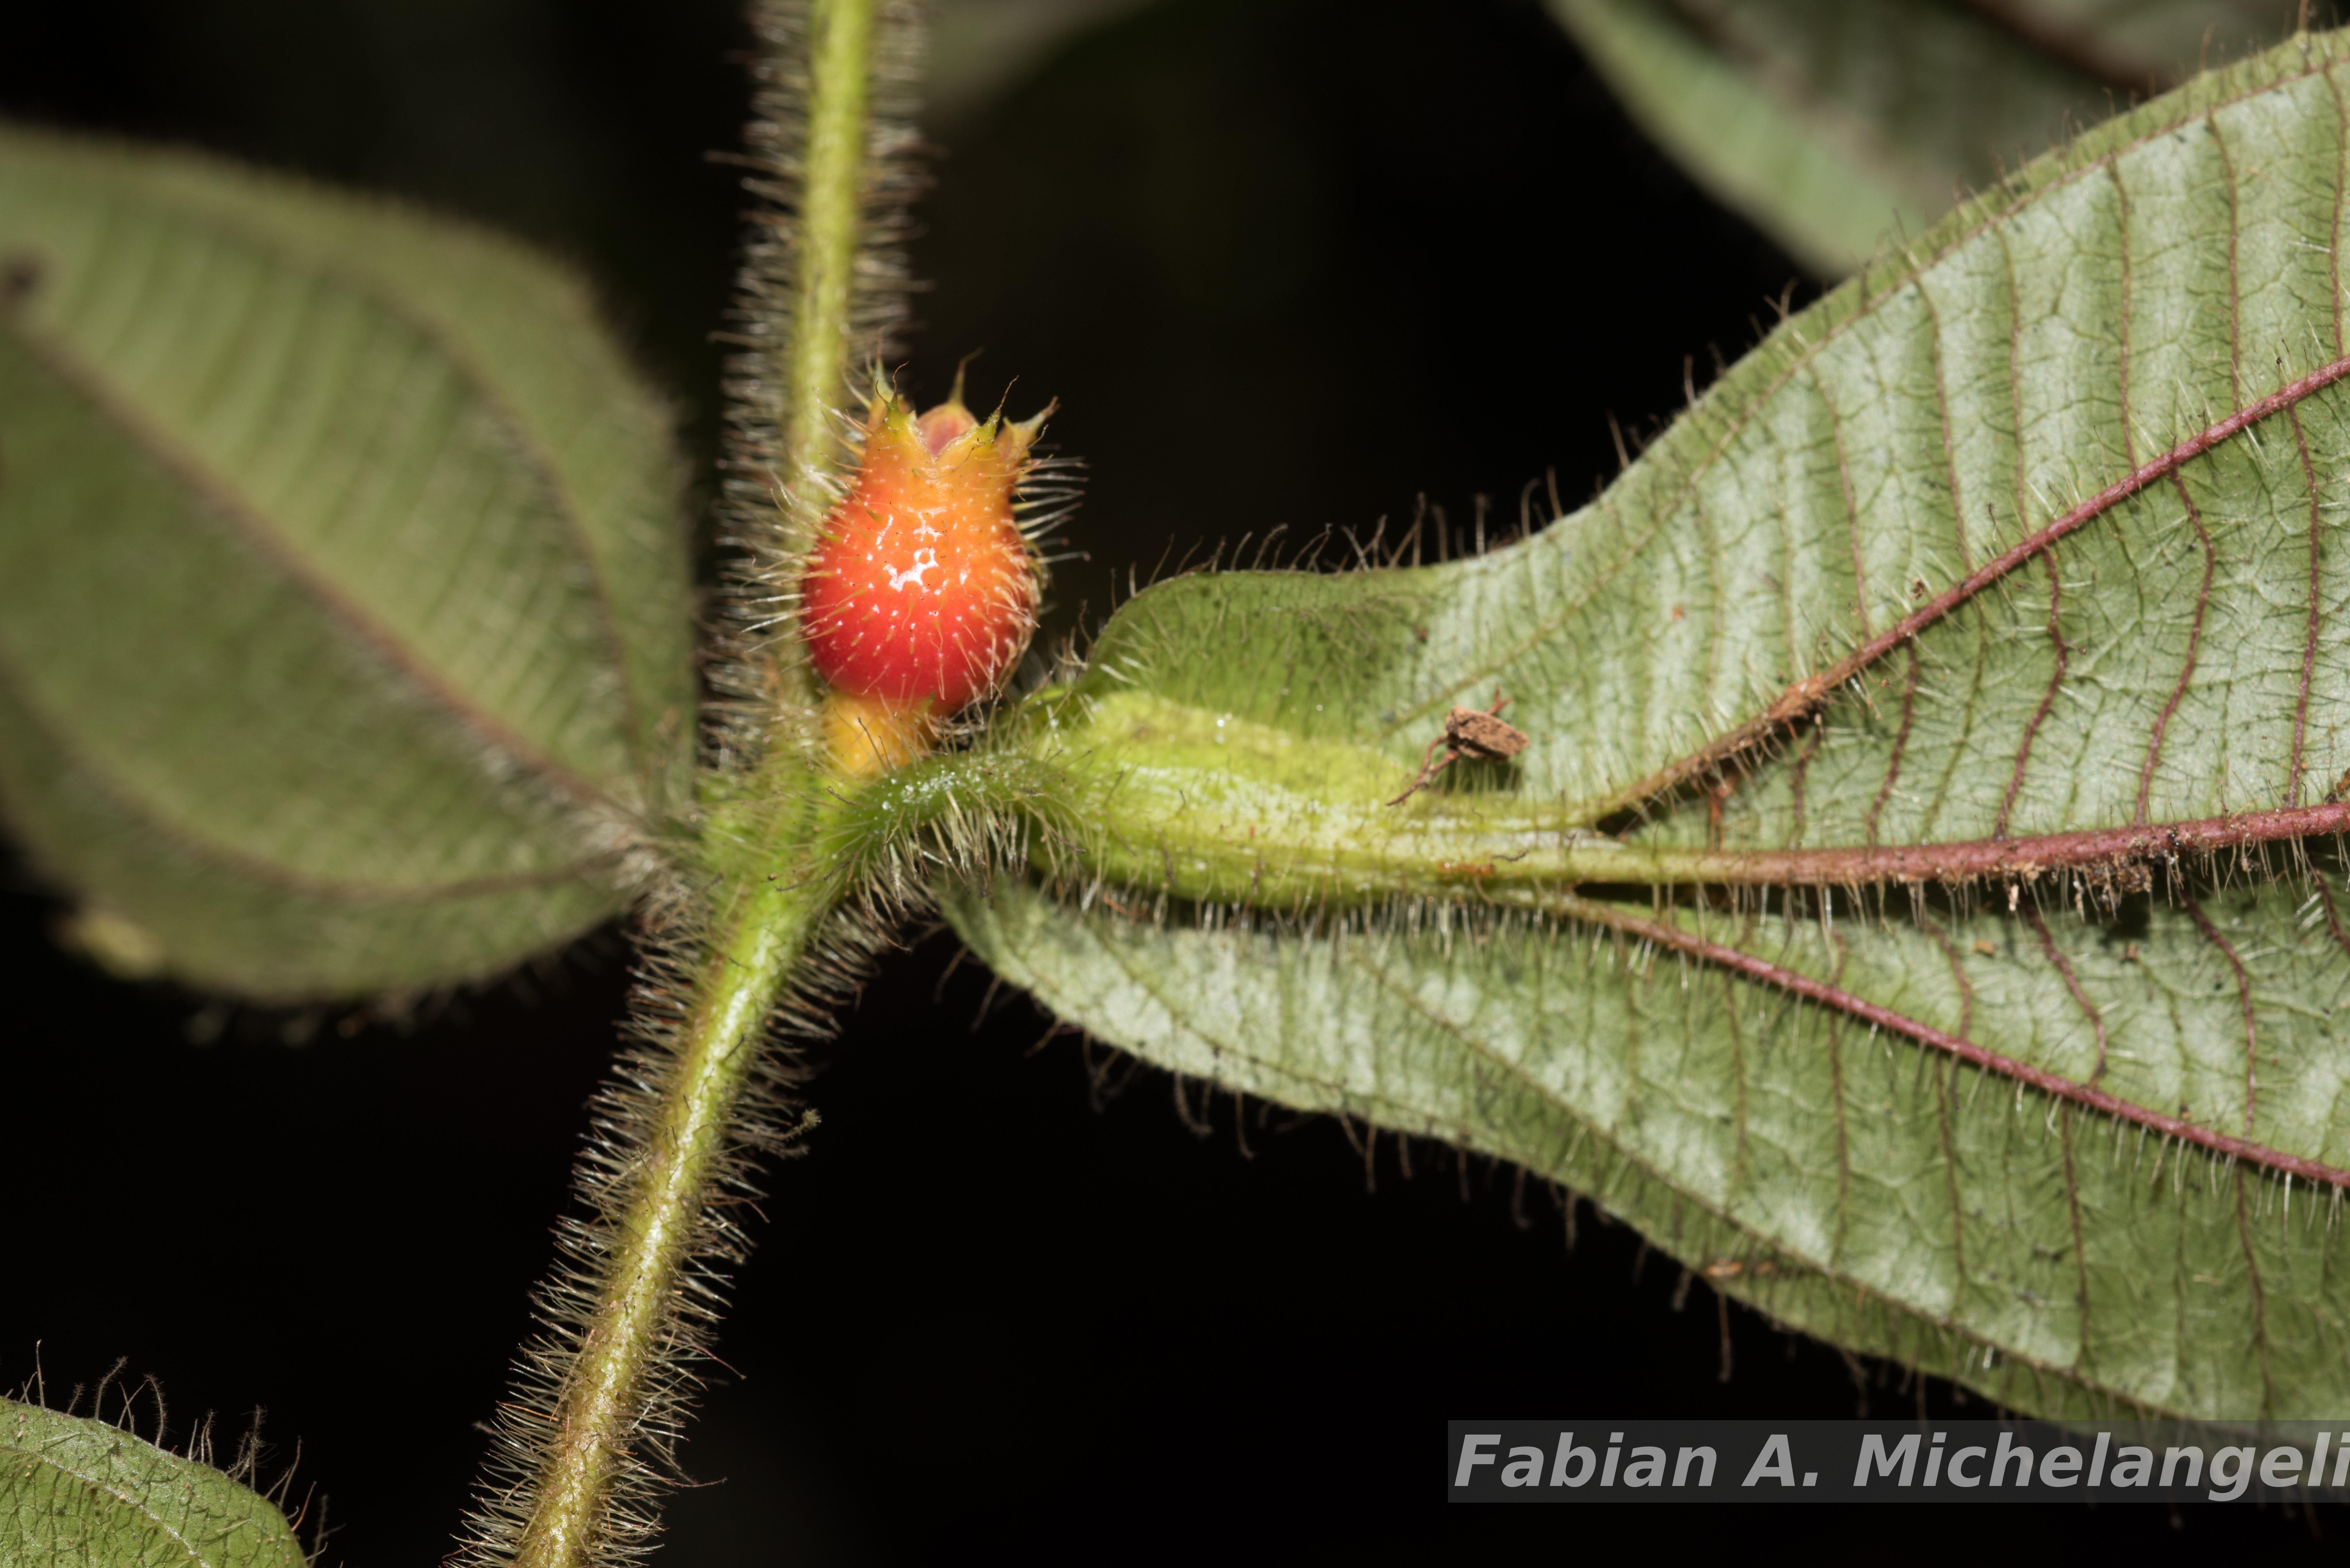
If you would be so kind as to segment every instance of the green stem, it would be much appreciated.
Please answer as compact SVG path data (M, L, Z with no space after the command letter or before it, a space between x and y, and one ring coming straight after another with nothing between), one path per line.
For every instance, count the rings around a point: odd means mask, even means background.
M1810 888L2027 882L2052 874L2113 879L2126 867L2235 853L2350 831L2350 802L2329 801L2215 816L1965 840L1721 847L1615 837L1597 829L1590 803L1544 801L1503 788L1413 789L1413 766L1358 740L1310 735L1089 678L1086 686L1040 691L1003 731L1003 749L939 759L917 780L868 794L858 810L911 821L1014 780L1021 793L1003 794L1013 809L1083 828L1043 833L1033 840L1045 867L1057 875L1082 867L1108 881L1185 899L1281 909L1370 907L1405 897L1536 903L1571 886Z
M553 1434L541 1464L535 1504L516 1545L515 1563L533 1568L581 1568L597 1562L635 1427L653 1386L676 1354L678 1293L682 1276L699 1250L704 1210L738 1125L742 1100L760 1059L764 1024L839 888L810 854L824 825L824 813L800 800L785 805L763 841L742 846L743 865L775 867L774 874L749 868L729 877L689 1012L673 1043L673 1067L635 1155L622 1205L609 1219L609 1245L578 1353L559 1390Z
M634 1143L608 1151L623 1163L593 1231L577 1349L561 1374L509 1560L528 1568L587 1568L613 1555L616 1505L631 1486L645 1431L692 1339L679 1305L689 1269L710 1246L709 1202L737 1149L769 1017L792 985L810 940L843 892L846 879L816 848L837 809L797 746L772 745L754 779L719 784L740 796L711 806L701 837L705 869L715 873L712 914L687 1012L667 1043L671 1055ZM787 329L772 372L781 384L774 477L785 487L781 581L807 545L818 492L806 482L839 460L829 423L847 379L857 321L855 277L866 203L876 0L807 0L804 130Z
M811 0L808 12L809 88L797 233L797 263L792 297L793 328L785 361L777 473L785 485L796 487L810 470L830 467L832 408L843 389L845 363L850 346L854 272L859 235L871 80L875 0Z

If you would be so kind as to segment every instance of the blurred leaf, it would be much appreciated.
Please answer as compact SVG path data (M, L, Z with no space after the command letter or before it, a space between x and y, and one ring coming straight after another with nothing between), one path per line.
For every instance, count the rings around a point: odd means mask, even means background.
M925 119L949 125L986 106L1044 64L1055 49L1085 32L1114 21L1139 8L1147 0L936 0L931 9L931 51L924 79Z
M2298 0L1547 0L1551 9L1641 126L1715 196L1749 217L1819 276L1841 276L1871 256L1888 230L1918 234L1966 192L1989 187L2002 172L2131 101L2182 79L2205 57L2218 63L2273 44L2294 26Z
M171 1564L199 1568L305 1568L307 1557L286 1519L271 1502L207 1465L170 1455L114 1426L0 1399L0 1563L58 1568L147 1568Z
M1030 701L1015 743L1059 781L1038 842L1049 885L951 896L957 929L1000 972L1102 1039L1218 1085L1501 1155L1586 1191L1724 1288L1842 1344L1926 1364L2028 1409L2080 1415L2118 1404L2211 1420L2332 1416L2350 1407L2350 1282L2328 1265L2350 1162L2350 944L2335 840L2350 825L2350 359L2333 241L2345 200L2350 40L2329 34L2199 81L2039 163L1772 334L1589 507L1522 543L1432 568L1179 578L1130 600L1103 630L1083 677ZM1460 763L1396 805L1451 710L1500 695L1531 743L1515 758Z
M90 950L121 967L273 1001L432 986L491 973L573 936L623 907L622 863L687 802L695 710L687 569L667 410L639 385L571 275L508 243L463 227L197 158L0 129L0 805L38 866L87 906L78 929Z

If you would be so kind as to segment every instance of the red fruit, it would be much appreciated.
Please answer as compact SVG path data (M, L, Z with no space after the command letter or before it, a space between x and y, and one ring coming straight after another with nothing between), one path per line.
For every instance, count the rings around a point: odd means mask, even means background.
M927 701L931 712L944 715L996 686L1021 654L1034 628L1038 589L1035 562L1014 515L1013 498L1048 409L1027 421L1007 425L1000 414L983 423L954 398L916 418L906 401L885 391L870 406L863 459L847 494L827 518L802 585L803 627L816 670L836 691L897 708Z

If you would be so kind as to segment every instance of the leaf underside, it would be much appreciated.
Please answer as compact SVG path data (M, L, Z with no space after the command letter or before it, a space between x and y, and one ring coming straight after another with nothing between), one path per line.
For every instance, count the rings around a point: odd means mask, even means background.
M272 1503L209 1466L168 1454L115 1426L0 1399L0 1562L82 1568L303 1568L307 1558L291 1527Z
M452 224L200 160L0 128L0 805L42 868L99 913L122 963L267 1000L436 985L498 971L607 917L624 901L615 867L690 791L694 692L685 556L667 412L639 388L572 277L513 245Z
M2350 1413L2350 1285L2332 1269L2350 1142L2350 950L2334 789L2350 766L2350 374L2337 245L2350 177L2350 46L2308 36L2098 128L1780 327L1589 506L1521 543L1446 565L1347 574L1193 576L1144 592L1107 625L1083 678L1034 699L1021 744L1064 773L1094 828L1040 838L1044 879L951 893L948 913L977 952L1067 1020L1180 1074L1513 1159L1594 1198L1724 1290L1798 1327L1956 1377L2022 1409L2088 1416L2125 1407L2222 1422ZM1452 704L1483 708L1499 692L1533 744L1507 763L1463 762L1394 807Z
M2297 0L1548 0L1550 8L1642 128L1718 198L1748 216L1820 276L1843 276L1872 255L1887 233L1918 234L1960 198L2122 105L2181 79L2203 59L2220 63L2272 45L2295 25Z

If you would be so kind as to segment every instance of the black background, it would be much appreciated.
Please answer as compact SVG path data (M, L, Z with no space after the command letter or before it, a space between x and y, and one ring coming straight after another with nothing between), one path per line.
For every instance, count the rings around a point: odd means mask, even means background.
M975 1028L986 981L934 935L889 960L823 1058L810 1157L777 1170L687 1461L709 1484L675 1500L667 1563L1441 1560L1598 1549L1606 1524L1587 1511L1449 1511L1440 1500L1443 1421L1468 1413L1843 1417L1859 1397L1842 1357L1734 1311L1726 1384L1714 1298L1586 1210L1571 1256L1554 1205L1480 1167L1465 1200L1444 1150L1366 1168L1335 1124L1251 1125L1244 1155L1228 1101L1196 1138L1149 1073L1099 1106L1077 1047L1015 997ZM1409 514L1421 491L1461 522L1483 492L1503 521L1547 465L1572 504L1616 467L1606 413L1641 431L1755 336L1795 267L1649 150L1530 0L1176 0L1119 22L962 123L941 127L910 389L933 399L972 348L976 400L1016 374L1015 413L1058 395L1057 441L1091 463L1090 493L1056 587L1059 625L1106 607L1127 566L1284 523L1302 535ZM0 1381L30 1374L37 1342L53 1403L120 1357L161 1382L176 1434L208 1408L233 1432L261 1405L275 1454L331 1499L329 1563L430 1563L444 1554L536 1279L623 993L627 946L616 932L411 1026L284 1040L286 1020L238 1012L213 1044L191 1043L201 999L109 982L49 945L55 906L16 874L6 896ZM20 5L0 25L0 113L191 143L426 202L515 230L588 269L706 470L715 416L712 328L724 306L739 203L706 151L733 143L743 101L729 5L604 0L134 0L108 6ZM2312 1525L2279 1512L1714 1511L1616 1521L1641 1548L1811 1563L1917 1555L2314 1553ZM1908 1405L1870 1367L1876 1413Z

